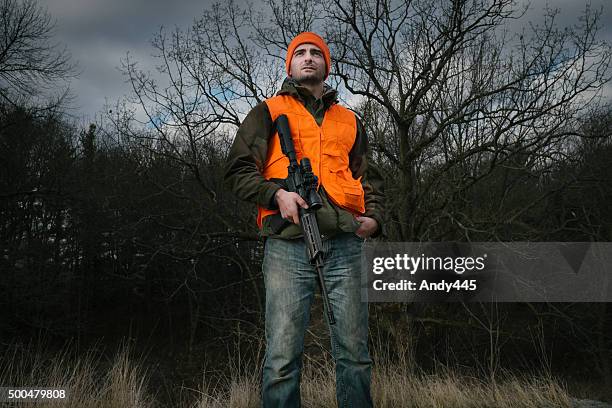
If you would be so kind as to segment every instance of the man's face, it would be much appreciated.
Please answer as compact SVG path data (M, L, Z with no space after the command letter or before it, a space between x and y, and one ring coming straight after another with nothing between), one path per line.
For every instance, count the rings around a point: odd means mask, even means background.
M299 45L294 51L290 66L290 76L302 84L317 84L324 81L326 73L326 65L323 53L316 45L307 43Z

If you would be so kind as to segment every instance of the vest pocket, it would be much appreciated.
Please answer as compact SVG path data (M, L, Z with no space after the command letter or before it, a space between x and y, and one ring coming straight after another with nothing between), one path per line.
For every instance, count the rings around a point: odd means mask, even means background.
M360 213L364 211L365 204L363 196L363 192L362 188L349 186L345 185L342 185L342 189L344 193L345 202L349 208L353 209Z
M332 173L343 172L348 168L348 157L346 157L339 152L333 149L329 149L329 151L324 151L324 159L329 169Z

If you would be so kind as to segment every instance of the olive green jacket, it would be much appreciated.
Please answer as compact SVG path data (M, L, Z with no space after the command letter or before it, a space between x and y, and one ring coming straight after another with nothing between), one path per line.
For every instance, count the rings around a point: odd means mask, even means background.
M261 175L268 151L268 139L273 136L274 125L266 103L262 102L252 109L239 127L227 160L225 172L225 180L233 192L240 198L270 209L278 208L274 198L275 193L282 186L273 181L267 180ZM367 160L368 141L362 124L357 117L357 133L354 145L349 154L349 166L354 178L362 177L361 181L365 194L365 216L374 218L380 227L374 235L378 235L382 232L383 220L382 213L384 208L383 183L381 175ZM323 207L316 211L316 215L320 231L324 239L332 236L339 232L353 232L360 226L351 213L333 204L328 198L322 186L318 191L323 199ZM309 91L294 80L287 78L277 94L291 95L299 100L313 116L318 124L321 125L326 111L332 104L337 103L337 92L326 85L321 99L316 99ZM271 227L270 219L274 216L264 217L261 233L263 237L298 238L302 236L299 226L292 224L275 234Z

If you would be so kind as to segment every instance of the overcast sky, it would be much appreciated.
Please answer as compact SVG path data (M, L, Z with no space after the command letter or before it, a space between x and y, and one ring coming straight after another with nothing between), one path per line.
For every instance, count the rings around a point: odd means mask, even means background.
M71 88L75 97L72 113L83 122L94 121L97 113L101 112L107 100L111 105L120 97L129 93L129 88L117 68L120 64L120 60L129 51L144 69L152 62L150 55L151 51L150 40L162 25L168 28L176 26L185 29L211 4L212 0L179 0L172 3L166 0L39 0L57 22L57 40L66 45L77 62L81 73L79 77L71 81ZM541 20L542 10L545 4L561 9L559 25L577 23L577 17L584 8L584 0L532 0L527 20ZM612 43L612 0L590 0L593 7L604 6L603 27L600 38Z

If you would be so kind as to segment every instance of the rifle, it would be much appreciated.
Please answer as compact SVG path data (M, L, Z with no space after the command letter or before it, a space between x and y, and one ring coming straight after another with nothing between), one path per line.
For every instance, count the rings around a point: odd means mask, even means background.
M323 262L322 258L324 253L319 229L315 213L322 205L322 200L316 189L317 185L317 178L312 171L310 160L304 156L298 164L287 116L281 114L276 121L276 125L280 140L282 152L289 158L288 175L285 181L287 191L296 193L302 197L308 205L307 210L298 205L300 220L300 224L307 246L309 260L316 268L324 305L330 325L335 324L334 314L329 304L329 300L322 272Z

